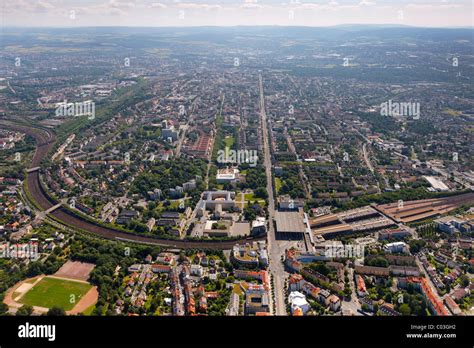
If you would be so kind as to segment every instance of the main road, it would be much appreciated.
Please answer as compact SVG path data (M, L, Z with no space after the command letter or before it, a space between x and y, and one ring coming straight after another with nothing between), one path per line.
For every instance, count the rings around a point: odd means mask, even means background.
M269 222L269 228L267 236L269 257L269 271L272 276L275 296L275 303L276 315L286 315L286 308L284 299L285 293L284 289L285 273L281 258L284 252L279 245L276 238L273 220L275 213L275 204L273 191L271 153L270 154L269 135L267 125L267 118L265 109L265 105L263 85L263 80L261 75L259 75L260 105L260 119L262 127L262 133L264 158L264 162L267 181L268 202Z

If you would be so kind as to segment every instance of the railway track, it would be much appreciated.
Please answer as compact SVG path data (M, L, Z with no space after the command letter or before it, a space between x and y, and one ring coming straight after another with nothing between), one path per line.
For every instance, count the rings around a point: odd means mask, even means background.
M88 220L63 207L60 207L49 214L58 222L66 226L71 227L81 232L84 232L107 239L112 240L131 242L143 244L164 246L172 248L185 249L218 249L222 250L231 249L233 244L265 239L265 236L247 238L229 241L213 241L203 240L199 241L185 240L173 240L140 235L126 232L103 226L98 223ZM35 139L37 145L35 153L30 167L39 167L42 161L46 156L53 145L55 141L55 135L49 130L25 126L12 123L0 120L0 124L11 129L23 132L31 136ZM43 211L47 210L59 203L49 196L46 191L42 186L40 179L39 170L27 173L27 189L37 206Z

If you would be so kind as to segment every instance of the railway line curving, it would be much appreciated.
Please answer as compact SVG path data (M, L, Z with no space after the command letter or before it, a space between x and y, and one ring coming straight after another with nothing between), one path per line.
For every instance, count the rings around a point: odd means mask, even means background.
M117 240L152 245L156 245L182 249L220 249L222 250L231 249L234 244L256 240L261 240L266 236L250 237L234 240L212 241L214 240L178 240L166 239L130 233L103 226L96 222L86 219L64 207L60 207L49 214L57 221L72 228L98 236L106 239ZM55 141L55 136L50 130L11 123L0 120L0 124L11 129L20 131L33 137L36 141L36 150L30 167L40 167L42 161L47 155ZM39 170L27 173L27 189L37 206L44 211L59 203L48 195L40 180Z

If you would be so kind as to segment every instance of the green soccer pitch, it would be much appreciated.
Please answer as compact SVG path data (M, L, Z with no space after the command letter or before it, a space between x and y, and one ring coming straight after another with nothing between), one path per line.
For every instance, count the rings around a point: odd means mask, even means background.
M18 302L23 304L48 308L55 306L58 306L62 308L66 311L73 309L74 307L79 301L93 286L89 284L61 279L45 277L21 297ZM72 298L74 302L71 301Z

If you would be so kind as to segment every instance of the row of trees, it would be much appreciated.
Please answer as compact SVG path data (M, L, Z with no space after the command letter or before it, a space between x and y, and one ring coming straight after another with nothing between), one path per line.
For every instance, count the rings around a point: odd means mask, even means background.
M289 194L292 198L305 198L305 192L299 177L299 171L298 167L294 166L286 166L281 177L282 185L278 193L281 195Z

